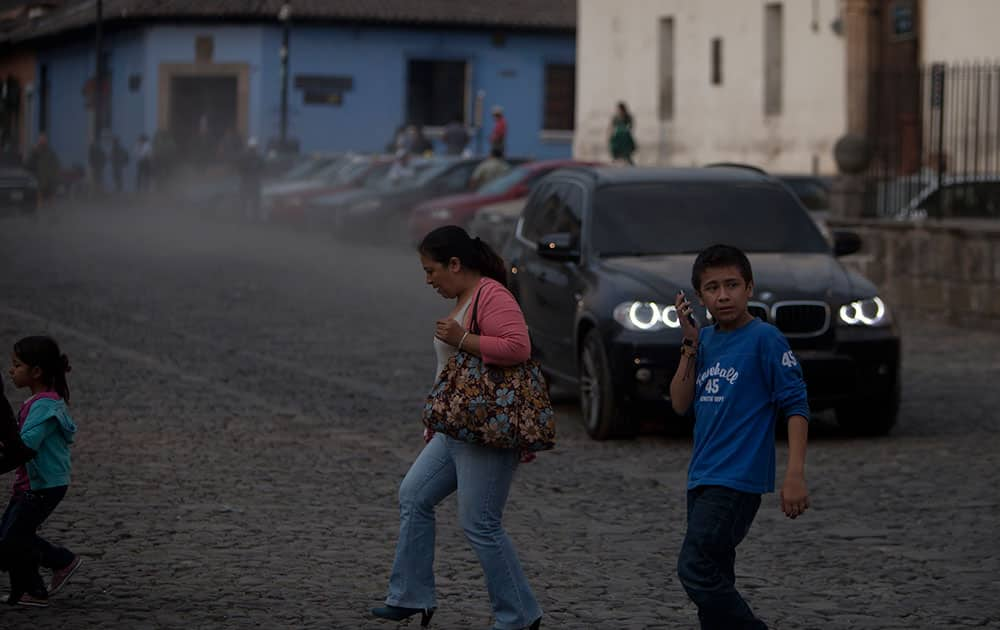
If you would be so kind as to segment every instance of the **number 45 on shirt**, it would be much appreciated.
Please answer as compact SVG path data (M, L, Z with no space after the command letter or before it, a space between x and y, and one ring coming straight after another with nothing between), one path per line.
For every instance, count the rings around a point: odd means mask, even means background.
M798 363L797 360L791 350L785 352L782 356L781 362L783 366L788 367L793 367L799 364Z

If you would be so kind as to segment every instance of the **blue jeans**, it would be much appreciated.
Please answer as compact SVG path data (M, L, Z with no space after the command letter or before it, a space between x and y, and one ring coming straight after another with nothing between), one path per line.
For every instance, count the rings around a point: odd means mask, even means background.
M483 568L497 628L508 630L524 628L542 615L541 610L529 586L512 544L501 524L502 514L520 455L515 449L499 449L472 445L438 433L424 448L402 481L399 492L401 526L386 604L411 608L436 608L433 566L435 547L435 506L457 490L459 514L461 525Z
M747 493L720 486L700 486L687 492L687 531L678 560L678 576L689 597L698 606L698 615L702 630L766 630L767 626L757 618L735 588L735 549L748 533L761 501L760 495Z

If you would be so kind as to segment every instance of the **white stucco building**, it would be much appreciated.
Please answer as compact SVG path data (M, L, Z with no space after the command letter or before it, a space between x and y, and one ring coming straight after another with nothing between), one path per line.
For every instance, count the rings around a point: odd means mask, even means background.
M579 158L608 160L607 131L617 101L626 101L634 116L638 163L687 166L719 161L746 162L777 173L836 172L832 148L848 127L849 60L865 62L878 56L848 55L847 7L865 15L881 12L882 22L870 32L886 41L915 41L909 64L1000 59L1000 40L991 32L1000 21L1000 0L579 0L577 42L577 105L574 153Z

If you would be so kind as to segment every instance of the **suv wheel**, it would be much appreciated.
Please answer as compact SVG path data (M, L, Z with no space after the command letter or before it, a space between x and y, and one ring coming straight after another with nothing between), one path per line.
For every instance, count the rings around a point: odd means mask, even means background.
M882 397L856 400L836 407L836 417L838 425L848 432L856 435L873 436L887 435L895 424L898 416L900 401L899 389Z
M600 333L595 328L586 333L579 359L580 389L581 410L585 427L591 437L598 440L603 440L613 437L630 437L636 434L636 426L622 408L615 395L609 364Z

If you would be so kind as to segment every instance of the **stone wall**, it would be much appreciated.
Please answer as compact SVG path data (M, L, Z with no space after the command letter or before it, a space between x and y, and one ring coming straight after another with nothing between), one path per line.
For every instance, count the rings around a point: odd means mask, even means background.
M842 259L845 264L874 281L890 306L904 317L911 316L943 318L955 323L982 325L1000 331L1000 221L955 220L912 222L855 219L851 220L830 220L830 228L856 231L861 236L863 245L860 253Z

